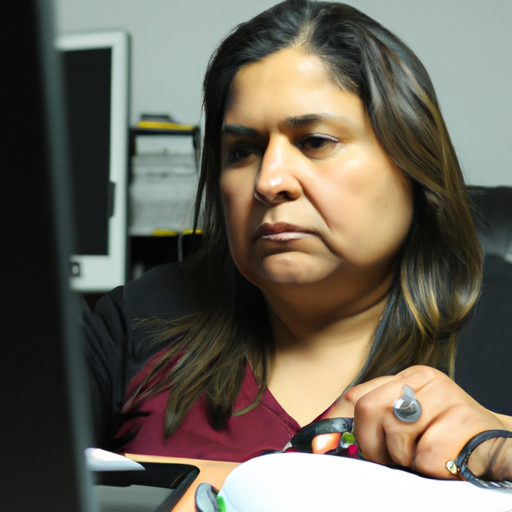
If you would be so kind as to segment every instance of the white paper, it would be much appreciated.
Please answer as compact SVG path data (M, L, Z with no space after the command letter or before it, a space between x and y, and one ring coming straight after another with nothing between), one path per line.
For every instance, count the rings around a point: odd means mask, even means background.
M300 512L321 511L374 512L378 511L407 512L508 512L512 511L512 492L482 489L464 481L427 479L414 474L364 461L334 456L297 453L263 455L251 460L237 467L227 478L219 495L224 500L227 512L280 512L287 511Z

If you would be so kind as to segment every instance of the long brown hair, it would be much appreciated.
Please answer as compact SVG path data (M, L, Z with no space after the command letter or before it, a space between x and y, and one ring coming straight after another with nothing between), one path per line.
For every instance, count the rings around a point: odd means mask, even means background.
M221 129L233 79L240 67L293 45L327 63L333 80L343 89L355 93L362 99L377 137L391 159L412 182L414 193L414 221L403 249L384 315L377 329L373 346L367 362L353 384L396 372L414 364L431 365L453 375L456 336L479 293L482 268L481 250L468 207L462 174L428 74L414 53L396 36L357 9L343 4L302 0L286 0L237 27L220 45L210 61L204 82L205 131L200 180L196 202L196 226L199 221L204 231L204 246L186 265L192 306L190 313L174 321L153 321L159 339L169 339L169 346L135 396L134 406L154 394L171 388L166 411L166 434L171 435L200 394L205 393L211 424L217 429L223 429L230 417L244 411L234 411L234 405L244 379L246 364L250 360L262 396L273 340L262 292L241 276L230 257L219 188Z

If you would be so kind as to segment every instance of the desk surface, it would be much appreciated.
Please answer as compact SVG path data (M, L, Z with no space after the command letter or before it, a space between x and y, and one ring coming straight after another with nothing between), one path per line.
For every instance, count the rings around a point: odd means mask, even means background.
M217 489L221 488L226 478L231 471L239 465L238 463L227 462L195 459L168 457L133 454L124 454L131 459L140 462L149 462L175 464L190 464L198 467L200 471L197 477L187 490L177 505L174 507L173 512L195 512L195 493L196 489L200 483L208 483Z

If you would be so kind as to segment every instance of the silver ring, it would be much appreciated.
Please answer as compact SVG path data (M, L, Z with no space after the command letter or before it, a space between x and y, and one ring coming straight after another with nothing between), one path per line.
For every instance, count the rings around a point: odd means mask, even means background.
M404 393L404 394L393 403L393 411L398 420L407 423L412 423L416 421L421 417L422 409L420 402L416 400L414 392L410 386L406 385L402 388Z

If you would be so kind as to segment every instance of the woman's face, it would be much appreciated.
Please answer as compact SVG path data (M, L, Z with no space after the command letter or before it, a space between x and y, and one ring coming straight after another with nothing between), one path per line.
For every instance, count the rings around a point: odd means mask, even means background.
M235 76L224 120L222 139L222 168L220 184L230 249L236 265L246 278L264 291L283 285L306 285L320 282L337 283L355 276L381 281L393 273L396 256L410 228L413 210L411 184L391 161L377 140L362 102L357 95L341 90L330 78L322 61L295 48L278 51L261 61L244 66Z

